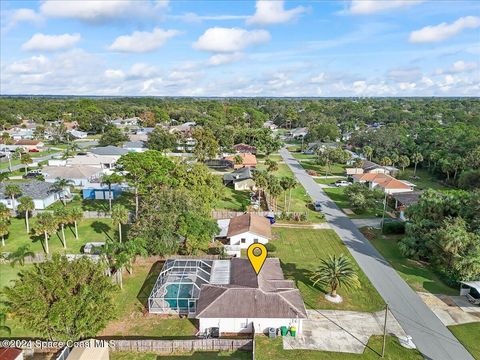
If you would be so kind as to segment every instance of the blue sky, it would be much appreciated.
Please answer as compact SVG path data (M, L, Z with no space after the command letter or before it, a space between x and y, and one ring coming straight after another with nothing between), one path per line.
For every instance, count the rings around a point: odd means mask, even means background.
M41 1L1 1L1 94L53 94L90 95L181 96L477 96L480 92L480 4L474 1L366 0L340 1L190 1L141 0L76 1L45 0Z

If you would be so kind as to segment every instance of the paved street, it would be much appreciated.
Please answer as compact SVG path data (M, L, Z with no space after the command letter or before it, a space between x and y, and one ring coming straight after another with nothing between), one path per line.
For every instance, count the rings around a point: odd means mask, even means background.
M323 191L286 149L281 149L280 154L291 170L313 200L322 202L323 211L327 220L343 241L360 266L382 297L389 305L392 312L407 334L412 336L415 343L426 359L439 360L473 360L473 358L436 316L423 302L420 298L401 278L360 232L355 225L336 205Z

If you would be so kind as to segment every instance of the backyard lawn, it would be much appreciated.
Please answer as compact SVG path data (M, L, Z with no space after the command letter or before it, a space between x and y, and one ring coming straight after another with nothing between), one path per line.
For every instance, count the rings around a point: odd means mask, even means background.
M330 188L323 188L324 192L342 209L347 208L351 208L350 202L348 198L345 194L345 187L334 187ZM383 205L380 200L375 208L369 208L361 212L354 209L355 215L350 215L351 218L362 218L381 217L383 210Z
M268 360L272 359L293 360L316 360L320 359L339 360L372 360L381 359L382 337L378 336L371 337L363 354L339 353L308 350L283 350L282 338L270 339L265 336L260 336L256 338L256 360ZM410 350L403 348L395 337L388 336L387 338L385 355L384 359L391 360L423 360L422 354L415 350Z
M203 351L201 352L196 352L188 354L173 354L163 355L152 353L119 352L110 352L110 360L156 360L160 359L165 360L203 360L224 359L237 360L250 360L252 356L250 352L241 351L231 352L223 352Z
M49 238L49 247L50 253L59 252L76 253L80 253L81 248L86 242L101 241L105 241L107 237L113 237L115 232L112 223L110 219L82 219L78 224L79 240L75 239L73 226L65 228L67 249L64 249L61 239L61 230ZM14 251L20 246L28 244L30 247L30 251L44 253L44 239L43 235L39 236L29 235L26 232L24 219L12 218L9 228L9 234L5 239L6 247L0 247L0 252L10 252ZM33 229L36 219L32 218L30 224Z
M250 201L249 191L243 191L235 190L229 186L225 186L223 194L221 198L217 204L216 209L222 210L239 211L244 211L244 204L249 205Z
M386 236L381 234L380 230L364 230L362 231L379 252L386 258L399 274L415 291L428 292L435 294L458 295L458 289L449 286L426 264L411 260L403 256L400 251L397 244L402 235L390 235Z
M307 308L316 309L331 309L364 311L371 312L381 310L384 306L384 302L368 279L355 262L341 240L333 230L322 230L286 228L273 228L274 239L271 243L277 248L270 256L280 258L283 270L286 277L294 280L302 295ZM321 285L313 287L310 279L311 273L318 267L320 260L334 254L338 255L342 253L350 257L355 265L362 287L358 289L346 290L340 288L339 293L345 300L340 304L334 304L324 299L324 295L327 289Z
M471 353L475 359L480 360L480 343L479 339L480 329L480 322L474 322L461 325L449 326L448 328L467 349Z
M445 190L452 189L445 185L440 181L436 177L436 176L430 173L425 169L420 169L422 168L417 169L416 175L419 179L412 179L414 170L413 168L406 168L405 171L400 171L398 178L401 179L406 180L416 185L416 190L426 190L430 188L437 190Z

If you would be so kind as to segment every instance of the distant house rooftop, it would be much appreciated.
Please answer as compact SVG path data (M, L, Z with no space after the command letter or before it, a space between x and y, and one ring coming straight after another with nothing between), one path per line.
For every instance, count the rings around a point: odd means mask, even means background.
M266 218L262 216L252 213L248 213L232 218L230 221L227 234L227 237L230 237L247 232L250 232L257 235L262 236L269 239L271 238L271 226L270 221Z
M21 190L21 196L27 196L33 199L44 199L51 195L51 193L55 191L53 184L41 181L33 180L34 181L22 182L10 182L6 183L4 182L0 183L0 199L10 199L5 194L5 189L7 185L13 184L17 185Z
M255 146L248 145L248 144L241 143L233 146L233 150L234 148L235 152L242 153L256 153L257 149Z
M234 183L240 181L247 180L245 179L250 179L253 177L252 170L251 168L247 167L243 168L241 168L234 171L230 173L224 174L223 179L225 184Z
M128 150L118 147L114 146L107 146L103 147L99 147L91 149L90 152L97 155L115 155L120 156L125 154L129 152Z
M420 197L422 193L421 191L414 191L410 192L396 193L392 194L393 198L403 205L408 207L409 206L418 203Z

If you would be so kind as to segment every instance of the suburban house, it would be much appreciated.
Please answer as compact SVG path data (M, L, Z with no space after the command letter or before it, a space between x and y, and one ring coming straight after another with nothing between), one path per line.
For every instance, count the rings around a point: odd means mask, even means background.
M146 142L139 140L141 141L129 141L124 143L122 147L130 152L143 152L149 149L147 147L145 143Z
M290 136L294 139L300 139L305 138L308 134L308 128L304 127L302 128L298 128L290 131Z
M47 166L43 167L41 171L44 176L46 182L55 182L57 178L66 179L72 181L73 185L78 186L84 186L89 184L93 182L97 182L101 177L103 173L102 169L98 167L86 165L71 165L69 166Z
M236 170L230 173L224 175L223 178L224 185L228 186L232 185L235 190L255 190L255 181L253 180L253 176L252 169L248 167L244 167Z
M67 187L59 191L55 189L53 184L41 181L33 180L34 181L22 182L10 182L6 183L4 182L0 183L0 202L6 205L6 208L13 209L12 199L6 196L5 193L6 186L10 184L15 184L20 188L21 194L15 198L15 209L19 203L18 198L24 196L32 197L36 210L41 210L45 209L52 204L62 199L62 197L70 197L70 189Z
M89 166L96 167L100 169L112 169L120 157L124 154L128 153L129 150L113 146L107 146L105 147L99 147L91 149L89 152L83 155L77 154L76 156L69 158L65 160L49 160L48 165L51 166Z
M15 142L15 146L22 148L27 151L37 150L40 151L44 146L44 142L43 142L39 140L23 139L24 140L19 140Z
M378 164L368 160L363 160L361 168L347 168L346 170L346 174L349 175L368 173L378 173L390 175L395 175L399 171L396 167L390 166L382 166Z
M237 169L243 167L250 167L255 168L257 165L257 160L255 155L250 153L239 153L241 154L232 155L224 157L225 160L231 161L234 165L234 169ZM242 164L236 164L235 161L235 157L239 155L242 160Z
M88 134L89 133L81 131L74 129L71 130L67 132L73 137L77 139L83 139L87 138Z
M233 161L228 160L224 159L208 159L204 161L204 164L208 167L212 169L221 170L225 170L234 168L234 166Z
M393 193L391 196L395 202L394 208L399 213L398 217L402 220L406 220L405 214L405 210L411 205L417 204L422 193L421 191L412 191L410 192L405 192Z
M270 221L265 217L252 213L245 213L245 214L229 219L223 219L216 221L220 229L220 233L216 237L225 244L226 253L233 256L240 256L241 249L247 249L252 243L260 243L264 244L268 243L272 236L271 225Z
M262 126L265 128L267 128L273 131L274 131L279 128L278 127L273 121L269 120L269 121L264 122Z
M246 333L266 333L270 327L277 328L284 326L289 327L296 327L297 333L302 334L303 320L308 316L299 290L295 288L293 280L285 280L278 258L267 258L257 277L248 259L242 258L234 258L230 260L167 259L148 299L149 312L160 314L184 314L199 320L199 329L201 333L235 334Z
M256 154L257 150L258 149L254 146L249 145L247 144L241 143L233 146L234 151L237 153L247 153Z
M302 334L302 324L307 315L304 303L299 290L295 288L293 280L285 280L278 258L267 258L257 277L248 259L240 258L235 258L230 261L230 280L228 284L208 284L202 285L196 309L196 317L199 321L199 329L201 333L213 328L218 328L219 334L238 333L267 333L270 327L277 328L283 326L290 327L295 326L298 333Z
M411 192L414 188L414 184L404 181L398 180L389 175L382 173L365 173L361 174L356 174L352 175L353 182L367 183L370 189L374 189L377 188L381 190L385 193L390 194L404 192Z

